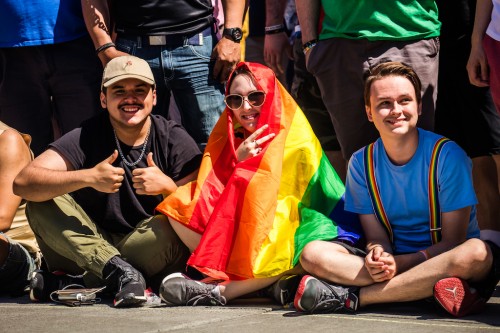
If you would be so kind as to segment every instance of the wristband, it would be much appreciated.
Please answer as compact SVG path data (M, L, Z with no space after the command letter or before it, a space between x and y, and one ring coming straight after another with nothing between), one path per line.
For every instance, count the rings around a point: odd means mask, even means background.
M265 31L265 35L269 35L281 33L286 31L284 30L286 29L282 28L280 29L273 30L267 31Z
M427 250L425 249L423 250L417 251L421 253L422 253L425 259L425 261L431 258L431 257Z
M266 26L265 29L266 34L268 32L273 32L277 30L279 30L284 31L284 27L285 28L283 24L279 24L278 25Z
M115 47L115 44L112 42L108 42L110 43L107 43L103 45L102 45L95 50L95 53L98 54L103 51L109 48L114 47Z
M302 49L303 49L303 53L305 54L309 51L318 43L318 39L313 39L303 44Z

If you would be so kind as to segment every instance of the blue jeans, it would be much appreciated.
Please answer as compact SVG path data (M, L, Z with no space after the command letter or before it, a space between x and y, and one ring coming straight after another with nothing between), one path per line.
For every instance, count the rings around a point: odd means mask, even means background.
M119 34L115 42L118 50L131 54L146 60L151 66L157 86L157 94L158 100L153 112L168 117L168 108L171 92L174 98L181 117L183 126L199 145L203 149L212 130L224 108L224 85L213 78L213 68L214 62L210 60L211 53L217 41L215 34L208 27L208 32L186 36L179 36L172 38L163 45L149 45L148 36L141 36L126 34Z
M7 294L14 296L18 296L22 294L25 287L29 284L29 280L36 267L35 261L26 249L18 243L7 237L9 244L9 252L6 260L4 264L0 266L0 295Z

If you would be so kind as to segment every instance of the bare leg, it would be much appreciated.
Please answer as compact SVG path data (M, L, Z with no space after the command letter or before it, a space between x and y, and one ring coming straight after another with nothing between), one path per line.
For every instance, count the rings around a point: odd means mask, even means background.
M220 284L219 286L221 294L228 300L231 300L244 295L254 292L271 285L278 280L283 276L297 274L303 274L304 272L299 264L291 270L290 270L277 276L265 278L257 278L238 281L232 281Z
M189 249L191 253L195 250L199 243L201 239L201 235L197 233L178 222L168 217L168 219L172 227L181 240Z
M304 270L321 279L329 281L335 284L362 286L373 284L373 280L364 266L364 258L351 254L341 245L333 243L321 241L312 241L305 246L301 256L301 264Z
M488 246L483 242L477 239L470 239L464 243L448 251L426 261L384 283L377 283L360 289L360 306L379 303L398 302L410 301L422 299L432 296L435 283L444 278L453 276L472 281L479 281L485 277L491 268L492 262L492 255Z

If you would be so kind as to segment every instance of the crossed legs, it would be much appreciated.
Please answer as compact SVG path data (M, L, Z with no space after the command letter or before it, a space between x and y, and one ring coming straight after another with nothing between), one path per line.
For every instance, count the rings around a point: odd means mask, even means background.
M350 254L341 246L337 244L319 241L308 244L302 253L301 262L303 269L320 278L337 284L352 285L361 287L359 296L360 306L381 303L410 301L422 299L432 296L434 284L445 277L455 277L474 282L480 281L488 275L492 265L492 252L487 244L478 239L471 239L458 246L426 261L396 276L392 279L381 283L373 283L364 265L364 258Z

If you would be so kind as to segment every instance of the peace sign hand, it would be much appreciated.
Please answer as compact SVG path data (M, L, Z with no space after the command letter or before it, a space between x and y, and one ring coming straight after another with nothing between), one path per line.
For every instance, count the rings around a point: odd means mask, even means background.
M256 139L270 126L264 125L253 133L244 141L239 146L236 151L236 155L239 162L243 161L251 157L258 155L262 150L261 145L266 142L273 138L275 135L273 132L259 139Z

